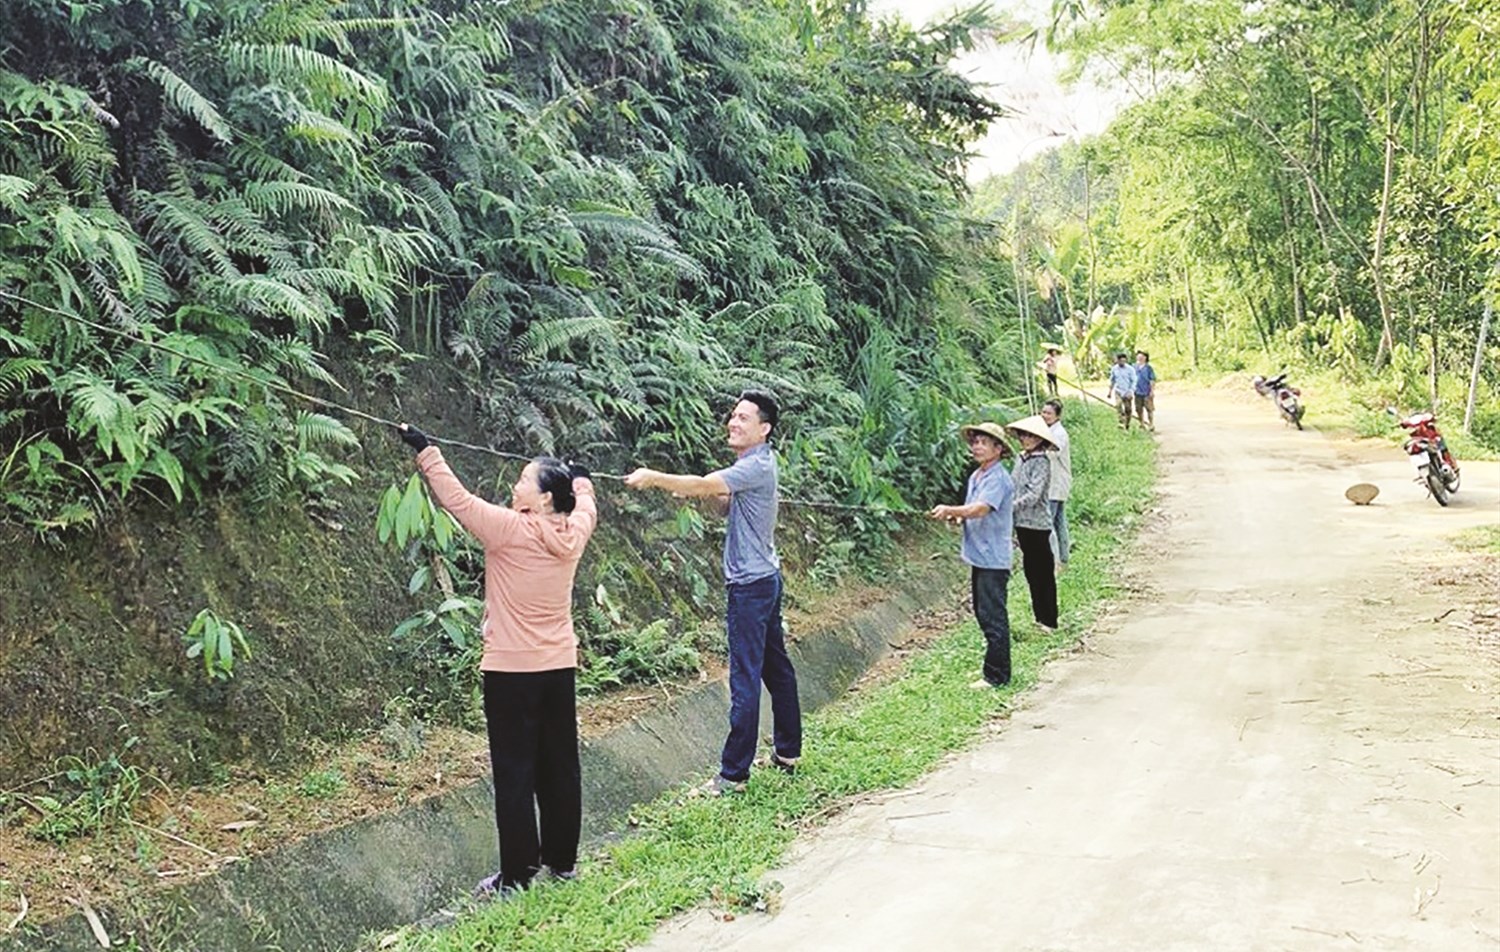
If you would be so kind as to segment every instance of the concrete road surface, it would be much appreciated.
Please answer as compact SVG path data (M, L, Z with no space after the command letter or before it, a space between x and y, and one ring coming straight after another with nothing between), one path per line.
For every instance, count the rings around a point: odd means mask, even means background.
M933 773L917 787L857 807L796 847L786 867L769 874L784 885L782 911L724 922L706 909L665 925L649 950L1150 950L1496 950L1500 944L1500 668L1473 632L1433 618L1462 600L1500 603L1500 593L1438 584L1457 558L1445 538L1465 527L1500 522L1500 465L1469 463L1451 508L1441 509L1413 484L1403 454L1389 446L1342 443L1284 428L1268 404L1229 393L1165 394L1160 402L1161 500L1153 527L1120 554L1140 592L1092 640L1093 651L1052 664L1046 679L986 741ZM1357 509L1342 498L1345 487L1361 480L1382 488L1375 505Z

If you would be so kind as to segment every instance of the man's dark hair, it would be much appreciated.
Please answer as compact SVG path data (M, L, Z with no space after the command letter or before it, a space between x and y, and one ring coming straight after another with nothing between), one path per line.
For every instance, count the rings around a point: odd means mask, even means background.
M549 457L539 457L534 460L537 466L537 484L541 493L551 493L553 511L564 514L571 513L575 507L576 501L572 486L573 472L567 464L557 458Z
M1049 407L1053 409L1060 420L1063 414L1063 406L1059 399L1050 399L1044 402L1043 407L1045 408Z
M1139 350L1135 353L1139 356L1145 357L1148 363L1150 359L1149 353L1143 350Z
M1124 358L1128 359L1128 354L1124 352L1117 352L1115 355L1115 359L1119 359Z
M768 391L757 389L747 389L740 394L739 401L747 401L753 403L757 408L761 422L770 424L773 431L779 420L779 409L775 396Z

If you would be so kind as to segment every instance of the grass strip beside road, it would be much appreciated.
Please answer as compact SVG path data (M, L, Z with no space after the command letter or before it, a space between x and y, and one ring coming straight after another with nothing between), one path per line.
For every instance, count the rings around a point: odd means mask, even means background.
M759 768L744 793L717 799L686 798L679 789L635 811L628 836L585 859L576 882L540 884L513 899L474 906L451 927L404 936L393 946L411 952L456 952L495 948L557 952L624 949L646 941L664 918L709 901L740 915L775 906L777 886L764 880L800 831L814 827L861 797L910 785L950 753L974 743L986 724L1006 709L1013 695L1033 684L1048 657L1075 644L1115 589L1111 571L1150 499L1154 477L1154 441L1140 431L1119 432L1111 410L1069 401L1064 421L1073 437L1074 481L1073 560L1059 580L1064 619L1057 634L1044 637L1032 623L1023 580L1012 579L1010 605L1013 631L1025 637L1014 646L1014 682L1006 689L976 692L967 685L979 675L983 639L970 619L910 659L897 678L840 701L807 719L804 761L794 777Z

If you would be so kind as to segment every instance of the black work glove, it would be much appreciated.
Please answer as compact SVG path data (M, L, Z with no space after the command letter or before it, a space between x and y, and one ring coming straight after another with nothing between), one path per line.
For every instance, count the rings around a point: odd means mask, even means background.
M586 467L580 464L569 461L567 466L571 479L591 479L591 473Z
M427 448L430 444L429 438L421 431L407 424L402 424L397 427L399 437L415 451L419 452Z

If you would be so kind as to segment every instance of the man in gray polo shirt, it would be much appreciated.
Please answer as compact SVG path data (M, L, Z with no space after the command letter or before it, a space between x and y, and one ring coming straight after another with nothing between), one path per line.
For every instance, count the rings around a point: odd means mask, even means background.
M632 489L657 488L688 497L728 497L728 524L722 561L727 593L726 625L729 653L730 727L721 758L720 772L702 790L714 795L744 788L757 747L762 680L771 696L773 720L772 764L785 771L793 772L801 753L801 720L795 671L786 649L782 617L783 583L774 538L778 503L776 458L767 441L780 416L774 396L763 391L751 390L742 393L727 423L727 445L739 455L733 466L702 476L668 474L640 467L625 477L625 484Z
M937 505L928 512L931 518L963 523L961 559L971 566L971 596L976 619L986 642L981 678L971 685L976 688L999 687L1009 684L1012 672L1007 596L1012 556L1014 482L1000 460L1010 454L1001 428L992 422L961 427L960 432L977 467L969 477L964 505Z

